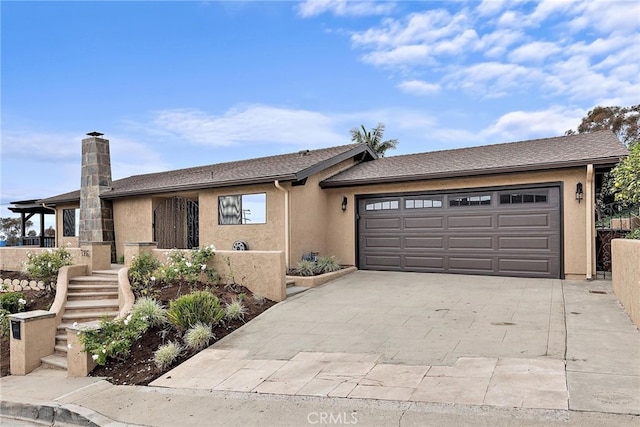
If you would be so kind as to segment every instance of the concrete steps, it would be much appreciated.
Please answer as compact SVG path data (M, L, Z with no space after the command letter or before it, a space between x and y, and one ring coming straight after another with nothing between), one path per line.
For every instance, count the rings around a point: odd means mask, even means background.
M81 276L70 279L68 287L68 292L61 324L57 327L54 349L54 354L41 359L42 365L49 368L58 369L66 369L67 342L66 329L76 323L86 323L99 321L104 318L113 319L119 314L118 287L118 270L113 270L94 271L93 276Z
M292 279L287 278L286 283L286 296L289 297L305 291L309 289L308 287L296 286L295 281L296 280Z

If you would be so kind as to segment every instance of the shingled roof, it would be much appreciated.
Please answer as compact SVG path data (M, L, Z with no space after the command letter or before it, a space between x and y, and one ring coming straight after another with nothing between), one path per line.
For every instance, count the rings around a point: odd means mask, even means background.
M380 158L376 161L359 164L321 182L322 187L341 187L379 183L399 182L512 172L544 170L580 166L588 164L614 164L629 153L612 131L606 130L592 133L482 146Z
M320 171L353 157L372 159L377 157L366 144L350 144L341 146L312 150L305 150L294 153L223 163L177 170L133 176L113 181L111 190L103 192L101 197L108 199L137 195L165 193L186 190L195 190L272 182L278 180L282 182L302 180ZM78 190L38 201L50 205L70 202L77 202L80 198L80 191Z

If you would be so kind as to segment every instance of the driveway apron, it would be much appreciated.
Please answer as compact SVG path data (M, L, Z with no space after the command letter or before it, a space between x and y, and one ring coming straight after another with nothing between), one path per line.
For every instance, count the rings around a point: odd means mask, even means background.
M567 325L573 325L574 317L565 322L565 288L570 288L570 298L584 297L596 314L612 312L610 327L625 326L617 337L626 343L611 342L611 351L634 341L640 349L640 336L620 307L611 302L611 296L589 293L587 287L607 287L607 282L564 282L557 280L414 273L358 271L328 284L302 293L275 306L243 327L153 382L151 386L298 395L375 399L559 410L604 408L606 412L640 413L638 402L626 395L640 390L638 370L624 365L637 364L637 354L632 351L615 360L616 369L607 367L610 359L579 355L599 350L588 346L575 346L575 361L569 362L569 390L564 355L571 354L573 341L582 342L585 325L577 323L567 336ZM607 376L613 390L587 391L583 385L595 379L594 375ZM627 392L614 390L617 377L624 377ZM586 313L578 318L574 321L588 322ZM594 405L603 400L615 403ZM574 405L574 392L578 397Z

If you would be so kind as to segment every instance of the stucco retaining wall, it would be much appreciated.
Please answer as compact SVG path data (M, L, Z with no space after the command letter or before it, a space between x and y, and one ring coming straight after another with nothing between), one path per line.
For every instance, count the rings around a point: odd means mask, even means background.
M209 266L215 268L220 278L220 283L226 284L231 281L244 286L252 292L276 302L286 300L286 282L285 277L286 269L284 251L221 251L217 250ZM127 247L126 266L130 265L132 256L136 255L136 250L143 252L150 252L161 262L166 262L170 251L163 249L152 249L148 243L138 247L131 242ZM180 250L188 252L190 250Z
M23 271L28 258L27 254L30 253L37 255L47 251L51 249L55 250L55 248L23 247L2 247L0 250L0 270L11 271ZM86 258L82 257L80 248L72 248L64 248L72 254L72 260L73 264L86 263Z
M614 239L612 242L612 284L614 293L635 325L640 329L640 240L624 239Z
M357 268L353 266L347 267L337 271L323 274L315 276L287 276L287 279L295 281L295 286L310 287L316 287L334 280L351 273L357 270Z

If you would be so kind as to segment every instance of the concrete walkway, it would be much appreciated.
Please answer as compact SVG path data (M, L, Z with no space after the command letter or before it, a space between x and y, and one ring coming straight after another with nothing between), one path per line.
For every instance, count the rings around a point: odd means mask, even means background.
M63 413L73 407L94 411L93 416L145 425L208 425L214 418L221 425L293 425L320 424L320 420L304 418L329 414L345 425L348 417L356 416L359 425L527 425L640 425L640 335L613 296L610 282L594 282L360 271L318 288L307 291L273 307L258 318L145 387L114 386L97 379L56 379L55 384L40 371L26 377L9 377L1 379L3 412L19 413L37 402L48 402ZM107 425L104 418L97 425Z

